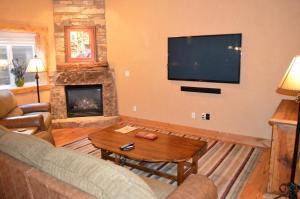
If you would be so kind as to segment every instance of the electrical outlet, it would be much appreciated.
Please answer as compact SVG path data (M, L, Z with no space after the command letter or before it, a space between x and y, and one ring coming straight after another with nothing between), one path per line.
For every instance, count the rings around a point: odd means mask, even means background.
M210 113L202 113L202 120L210 120Z
M135 104L132 108L132 109L135 113L137 110L137 106Z
M191 113L191 117L194 121L196 118L196 113L194 112Z

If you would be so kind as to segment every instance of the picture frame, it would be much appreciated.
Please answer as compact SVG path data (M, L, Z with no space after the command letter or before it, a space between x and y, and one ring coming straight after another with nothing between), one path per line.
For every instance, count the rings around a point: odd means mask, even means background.
M94 62L95 60L95 32L96 30L94 26L66 26L64 27L65 39L65 54L66 62Z

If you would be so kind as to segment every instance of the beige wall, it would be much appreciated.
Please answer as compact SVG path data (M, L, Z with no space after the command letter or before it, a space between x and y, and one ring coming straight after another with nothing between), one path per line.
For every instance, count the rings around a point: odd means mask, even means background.
M18 104L22 104L37 103L38 101L37 97L37 93L35 92L33 93L29 93L17 94L16 96ZM41 102L49 102L50 96L50 92L48 91L40 91L40 98Z
M106 5L106 15L109 64L115 69L120 114L148 119L185 125L196 127L265 138L270 138L271 132L268 121L281 99L289 97L277 94L275 90L290 62L293 56L300 53L300 0L253 0L249 1L229 0L213 0L209 1L201 0L154 0L150 1L130 0L123 1L117 0L107 0ZM241 67L241 83L236 85L211 83L167 81L167 36L219 34L225 33L243 33L243 51ZM222 95L180 92L180 85L222 88ZM201 112L211 112L211 121L200 120ZM196 120L190 119L193 111L198 115ZM130 77L123 76L126 70L130 70ZM137 105L137 112L132 111L132 105Z
M28 25L37 26L48 27L48 38L49 56L48 54L49 60L49 65L48 67L50 72L55 70L55 56L53 26L53 11L52 0L1 0L0 5L0 22L18 24L24 24ZM23 94L18 96L18 101L21 103L36 102L36 93L30 93L28 94ZM45 91L41 93L41 97L42 101L49 101L50 92Z

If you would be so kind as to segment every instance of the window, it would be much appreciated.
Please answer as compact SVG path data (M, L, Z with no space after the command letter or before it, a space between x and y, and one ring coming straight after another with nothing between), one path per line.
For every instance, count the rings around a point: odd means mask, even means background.
M0 46L0 85L9 85L10 83L10 79L8 61L7 63L8 58L7 54L7 50L6 46Z
M34 57L35 53L35 33L25 33L5 32L0 32L0 86L7 85L15 85L14 80L14 75L10 71L11 67L13 67L12 60L17 59L21 60L27 66L30 60ZM24 77L25 79L25 83L31 83L35 82L35 73L25 73ZM40 74L41 78L45 76L45 74Z

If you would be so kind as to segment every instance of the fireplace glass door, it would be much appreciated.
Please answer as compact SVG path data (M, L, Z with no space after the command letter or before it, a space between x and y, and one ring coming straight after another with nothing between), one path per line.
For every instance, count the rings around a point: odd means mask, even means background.
M74 117L95 116L103 116L102 85L67 85L69 86L65 86L66 97L67 113L68 117Z

